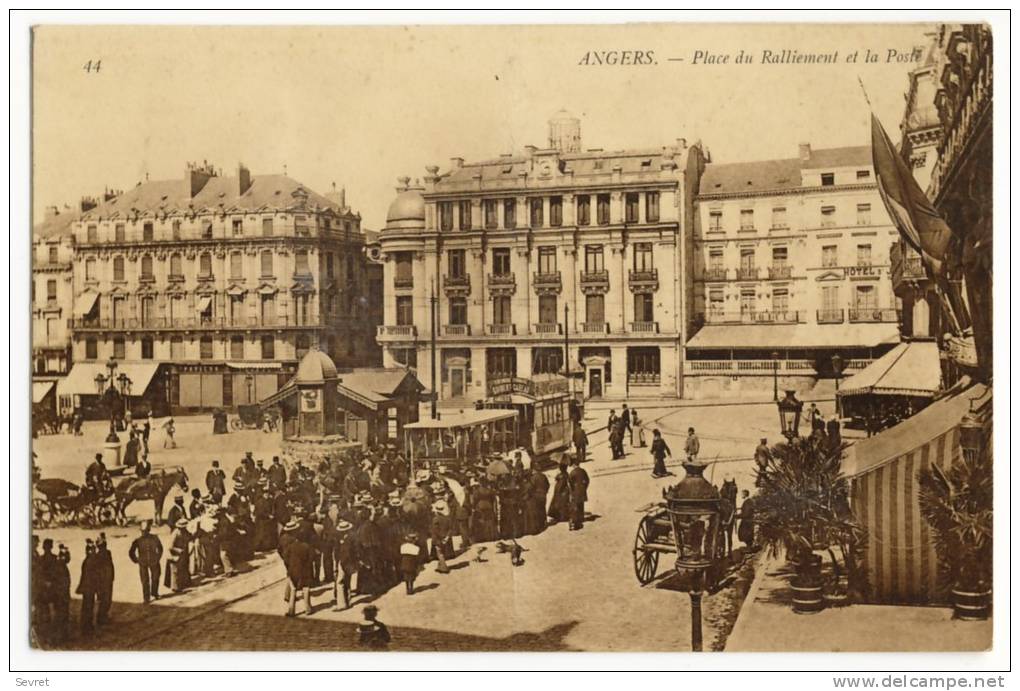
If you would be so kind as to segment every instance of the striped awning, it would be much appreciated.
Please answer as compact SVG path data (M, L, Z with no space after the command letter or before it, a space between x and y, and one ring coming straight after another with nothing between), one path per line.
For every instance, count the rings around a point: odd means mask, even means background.
M89 291L83 293L76 297L74 307L74 313L76 317L83 318L92 312L99 298L99 294L94 292Z
M991 390L979 383L935 402L916 415L873 437L859 441L849 447L843 463L843 472L849 478L851 506L854 515L868 534L867 546L863 558L863 566L867 572L871 598L878 602L919 603L931 602L936 593L938 564L928 524L921 515L918 497L918 474L923 469L936 465L947 470L960 457L959 422L968 411L982 409L991 399Z
M32 399L33 403L40 403L49 393L55 385L55 381L32 381Z
M899 329L896 323L850 323L831 325L798 324L726 324L703 326L685 346L689 349L781 349L806 348L871 347L899 341Z
M60 380L57 386L58 395L97 395L96 375L101 374L105 377L109 374L105 363L97 362L79 362L74 365L66 377ZM143 396L159 367L159 363L153 362L134 362L118 361L118 366L114 377L124 374L132 381L128 396Z
M934 341L913 341L900 344L859 372L844 380L837 395L841 397L846 397L870 394L916 396L933 396L941 387L941 370L938 346Z

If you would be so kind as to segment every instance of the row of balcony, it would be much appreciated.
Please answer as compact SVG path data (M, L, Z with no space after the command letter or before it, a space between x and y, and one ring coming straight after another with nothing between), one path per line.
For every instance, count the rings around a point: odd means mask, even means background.
M314 319L298 319L287 315L274 317L253 317L232 319L223 317L211 318L198 317L176 318L155 317L140 319L135 318L125 319L101 318L97 319L83 318L76 318L69 320L69 327L78 330L151 330L174 329L207 330L265 328L314 328L327 326L326 321Z
M639 270L631 269L628 274L628 281L633 284L658 283L658 269ZM536 272L532 274L532 282L536 287L547 286L559 286L563 283L560 271L546 273ZM579 282L584 285L591 284L608 284L611 276L607 270L599 271L585 271L580 273ZM444 275L443 282L444 287L459 288L471 286L471 279L469 274L462 275ZM516 285L516 276L513 272L497 274L488 274L488 284L492 286ZM394 288L401 289L414 289L414 277L406 276L398 276L393 279Z
M744 310L739 312L710 311L700 315L704 324L756 324L760 323L783 324L805 323L805 313L800 311L762 311ZM817 324L841 324L847 319L852 323L895 323L899 321L900 313L897 309L861 308L853 308L846 310L841 308L816 310L815 319Z
M413 325L378 325L377 330L378 337L398 339L413 339L418 337L417 327ZM583 322L578 325L576 332L582 334L607 334L612 333L608 322ZM530 331L531 335L550 335L561 336L563 332L562 323L538 323L531 325ZM485 330L486 335L518 335L517 324L507 324L491 323L486 325ZM629 322L629 333L659 334L658 321L643 322ZM442 326L442 334L446 336L471 336L473 332L469 324L447 324Z
M895 242L890 249L890 274L893 287L896 291L905 281L917 282L927 280L927 275L920 256L916 251L908 248L900 242Z
M790 279L793 274L792 265L781 264L772 266L767 268L767 275L769 279ZM730 269L718 267L712 267L704 270L703 276L705 281L723 281L730 280ZM757 280L762 277L761 270L757 267L740 267L735 270L735 281Z
M775 360L767 359L765 360L687 360L686 367L692 374L770 374L781 373L789 375L815 375L815 364L814 360L796 359L781 359ZM871 364L872 359L853 359L847 361L844 367L844 377L851 371L859 371Z

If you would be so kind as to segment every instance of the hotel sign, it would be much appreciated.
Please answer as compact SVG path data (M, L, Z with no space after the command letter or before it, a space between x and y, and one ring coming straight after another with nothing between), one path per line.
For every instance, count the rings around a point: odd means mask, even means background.
M881 276L881 268L873 266L851 266L844 269L846 277L856 277L877 278Z

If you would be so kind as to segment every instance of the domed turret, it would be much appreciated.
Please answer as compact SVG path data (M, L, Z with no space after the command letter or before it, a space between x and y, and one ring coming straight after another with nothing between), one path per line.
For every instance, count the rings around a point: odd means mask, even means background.
M425 226L425 202L420 188L409 186L410 178L405 177L400 179L401 185L397 190L398 194L389 207L386 224L384 231L409 230L423 230Z
M558 150L562 153L576 153L581 151L580 120L564 109L562 109L549 120L549 148Z
M330 380L336 380L338 376L337 369L331 358L325 353L319 350L316 346L312 346L299 363L295 379L295 384L299 385L322 384Z

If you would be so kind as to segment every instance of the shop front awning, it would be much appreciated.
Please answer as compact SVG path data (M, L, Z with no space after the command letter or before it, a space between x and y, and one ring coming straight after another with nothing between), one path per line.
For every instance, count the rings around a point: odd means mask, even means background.
M110 374L104 363L76 363L66 377L59 382L57 386L58 395L97 395L96 375L101 374L106 377ZM144 394L156 373L159 367L159 363L141 362L127 362L119 361L114 376L118 377L123 373L132 381L128 396L140 396Z
M53 388L56 382L52 381L32 381L32 402L35 404L42 402Z
M81 294L75 299L74 310L75 317L83 318L92 312L99 298L99 294L94 292L86 292Z
M974 384L953 392L933 402L921 411L898 424L874 436L857 441L848 447L842 465L843 474L850 478L869 472L925 445L955 428L970 410L979 411L990 403L992 390L984 384Z
M212 300L212 296L200 296L196 302L196 311L201 314L209 310L211 305Z
M282 368L282 363L278 362L226 362L225 364L229 369L244 370L278 370Z
M934 396L941 386L941 370L938 346L934 341L913 341L900 344L862 370L842 382L837 396L845 397L871 394L913 396Z
M869 348L884 344L899 342L898 325L893 323L862 323L858 324L824 325L792 324L739 324L709 325L702 327L686 345L687 349L756 349L831 348Z

